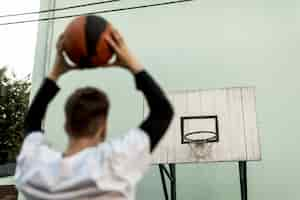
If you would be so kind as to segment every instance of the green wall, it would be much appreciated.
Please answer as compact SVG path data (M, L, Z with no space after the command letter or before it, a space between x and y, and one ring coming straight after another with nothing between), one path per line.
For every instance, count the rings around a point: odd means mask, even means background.
M218 1L214 0L196 0L195 2L166 7L142 9L134 11L113 13L105 15L125 36L131 48L145 65L148 70L158 79L165 89L169 90L182 89L217 88L240 86L255 86L257 90L257 107L259 132L261 136L262 154L262 161L248 163L248 181L249 199L255 199L292 200L300 198L298 178L300 178L298 171L300 166L298 142L300 138L297 126L300 122L298 114L300 97L298 79L300 59L298 55L300 51L299 35L300 29L300 2L292 0L264 0L241 1L237 0ZM61 79L59 83L63 90L51 104L46 119L47 136L54 147L63 150L66 143L66 138L63 129L63 104L67 96L76 88L80 86L91 85L104 89L109 95L112 102L109 131L112 137L116 136L139 123L142 116L142 97L135 90L132 78L128 73L120 69L115 68L107 70L101 69L82 72L72 72ZM210 164L189 164L177 166L178 199L208 199L212 200L225 199L236 200L240 199L240 194L237 163L212 163ZM163 198L158 167L154 165L138 187L138 199L149 200ZM134 5L138 5L149 2L144 0L136 1L123 1L109 5L82 9L73 11L68 14ZM51 33L54 41L69 20L61 20L55 22ZM57 7L80 3L80 1L63 0L55 3ZM48 70L50 65L37 62L36 69L38 75L44 69ZM45 42L46 32L39 34L39 41ZM36 57L45 56L41 48ZM53 60L54 51L46 53ZM37 75L34 82L38 85L40 80ZM57 17L67 13L56 13ZM50 42L50 47L54 47L54 42ZM152 0L153 3L162 1Z

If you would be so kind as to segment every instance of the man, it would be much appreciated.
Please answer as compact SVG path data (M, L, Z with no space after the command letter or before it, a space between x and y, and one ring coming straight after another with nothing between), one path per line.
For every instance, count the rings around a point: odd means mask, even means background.
M117 56L115 64L105 66L119 66L129 70L134 77L137 89L143 93L148 103L150 110L148 117L136 128L131 129L123 137L110 141L105 141L109 103L107 96L101 91L95 88L87 87L78 89L70 96L65 105L65 129L68 135L69 143L64 153L56 152L47 145L41 127L41 123L46 111L48 103L53 99L59 90L56 82L62 74L70 69L64 61L62 54L64 37L62 33L58 41L56 61L52 70L42 84L29 109L25 122L25 139L20 153L18 157L15 177L18 189L24 194L27 199L53 199L57 200L78 199L116 200L135 199L135 187L149 166L151 153L165 133L173 117L173 108L158 85L131 53L121 35L114 29L112 34L106 37L106 40L112 48Z

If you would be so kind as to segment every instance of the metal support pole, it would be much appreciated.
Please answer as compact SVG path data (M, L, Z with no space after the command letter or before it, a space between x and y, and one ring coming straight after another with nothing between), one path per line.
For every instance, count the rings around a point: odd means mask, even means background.
M163 164L159 164L160 173L161 177L162 185L163 185L163 189L165 197L165 200L168 200L169 199L168 194L166 183L165 178L164 172L163 168L164 168Z
M170 199L172 200L176 200L176 171L175 164L169 164L169 172L168 169L163 165L165 164L159 164L159 166L161 178L162 183L164 192L165 200L169 200L169 196L168 192L165 177L165 173L167 176L168 179L169 177L170 185Z
M239 173L240 179L241 195L241 200L247 200L247 162L245 161L239 161Z
M171 200L176 200L176 169L175 164L169 164L170 171L171 175L172 178L173 176L173 182L172 180L170 184L171 188L170 186L171 190Z
M163 187L165 198L165 200L169 200L169 197L166 182L165 177L165 173L169 179L170 183L170 199L172 200L176 200L176 164L169 164L169 172L168 170L165 166L164 164L159 164L160 173ZM246 200L248 199L247 192L247 161L239 161L239 174L240 180L241 196L241 200Z

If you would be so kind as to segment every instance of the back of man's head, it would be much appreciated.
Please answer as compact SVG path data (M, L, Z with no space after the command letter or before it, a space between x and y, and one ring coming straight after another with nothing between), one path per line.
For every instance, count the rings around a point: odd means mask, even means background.
M66 122L65 127L70 137L76 138L87 137L93 137L97 132L101 126L105 126L106 121L109 110L109 101L105 93L97 88L89 87L85 87L76 90L67 100L65 106L65 110Z

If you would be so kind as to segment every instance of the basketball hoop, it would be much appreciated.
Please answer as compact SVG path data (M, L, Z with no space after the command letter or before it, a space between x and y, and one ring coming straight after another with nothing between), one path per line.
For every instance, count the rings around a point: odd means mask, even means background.
M188 144L192 152L197 159L199 159L207 157L212 151L212 142L216 141L217 137L217 136L216 132L210 131L195 131L187 133L184 135L184 139Z
M217 133L212 131L194 131L192 132L191 132L184 134L184 140L189 143L193 143L202 144L216 141L217 139Z
M212 150L213 144L219 141L218 119L219 118L215 115L206 115L202 116L185 116L181 117L181 143L184 144L188 144L191 150L192 156L196 158L197 159L201 159L206 158L211 154ZM200 126L192 128L187 128L190 130L185 130L185 124L187 120L198 120L198 124L202 123L204 122L200 120L207 120L203 123L209 123L212 125L208 126Z

